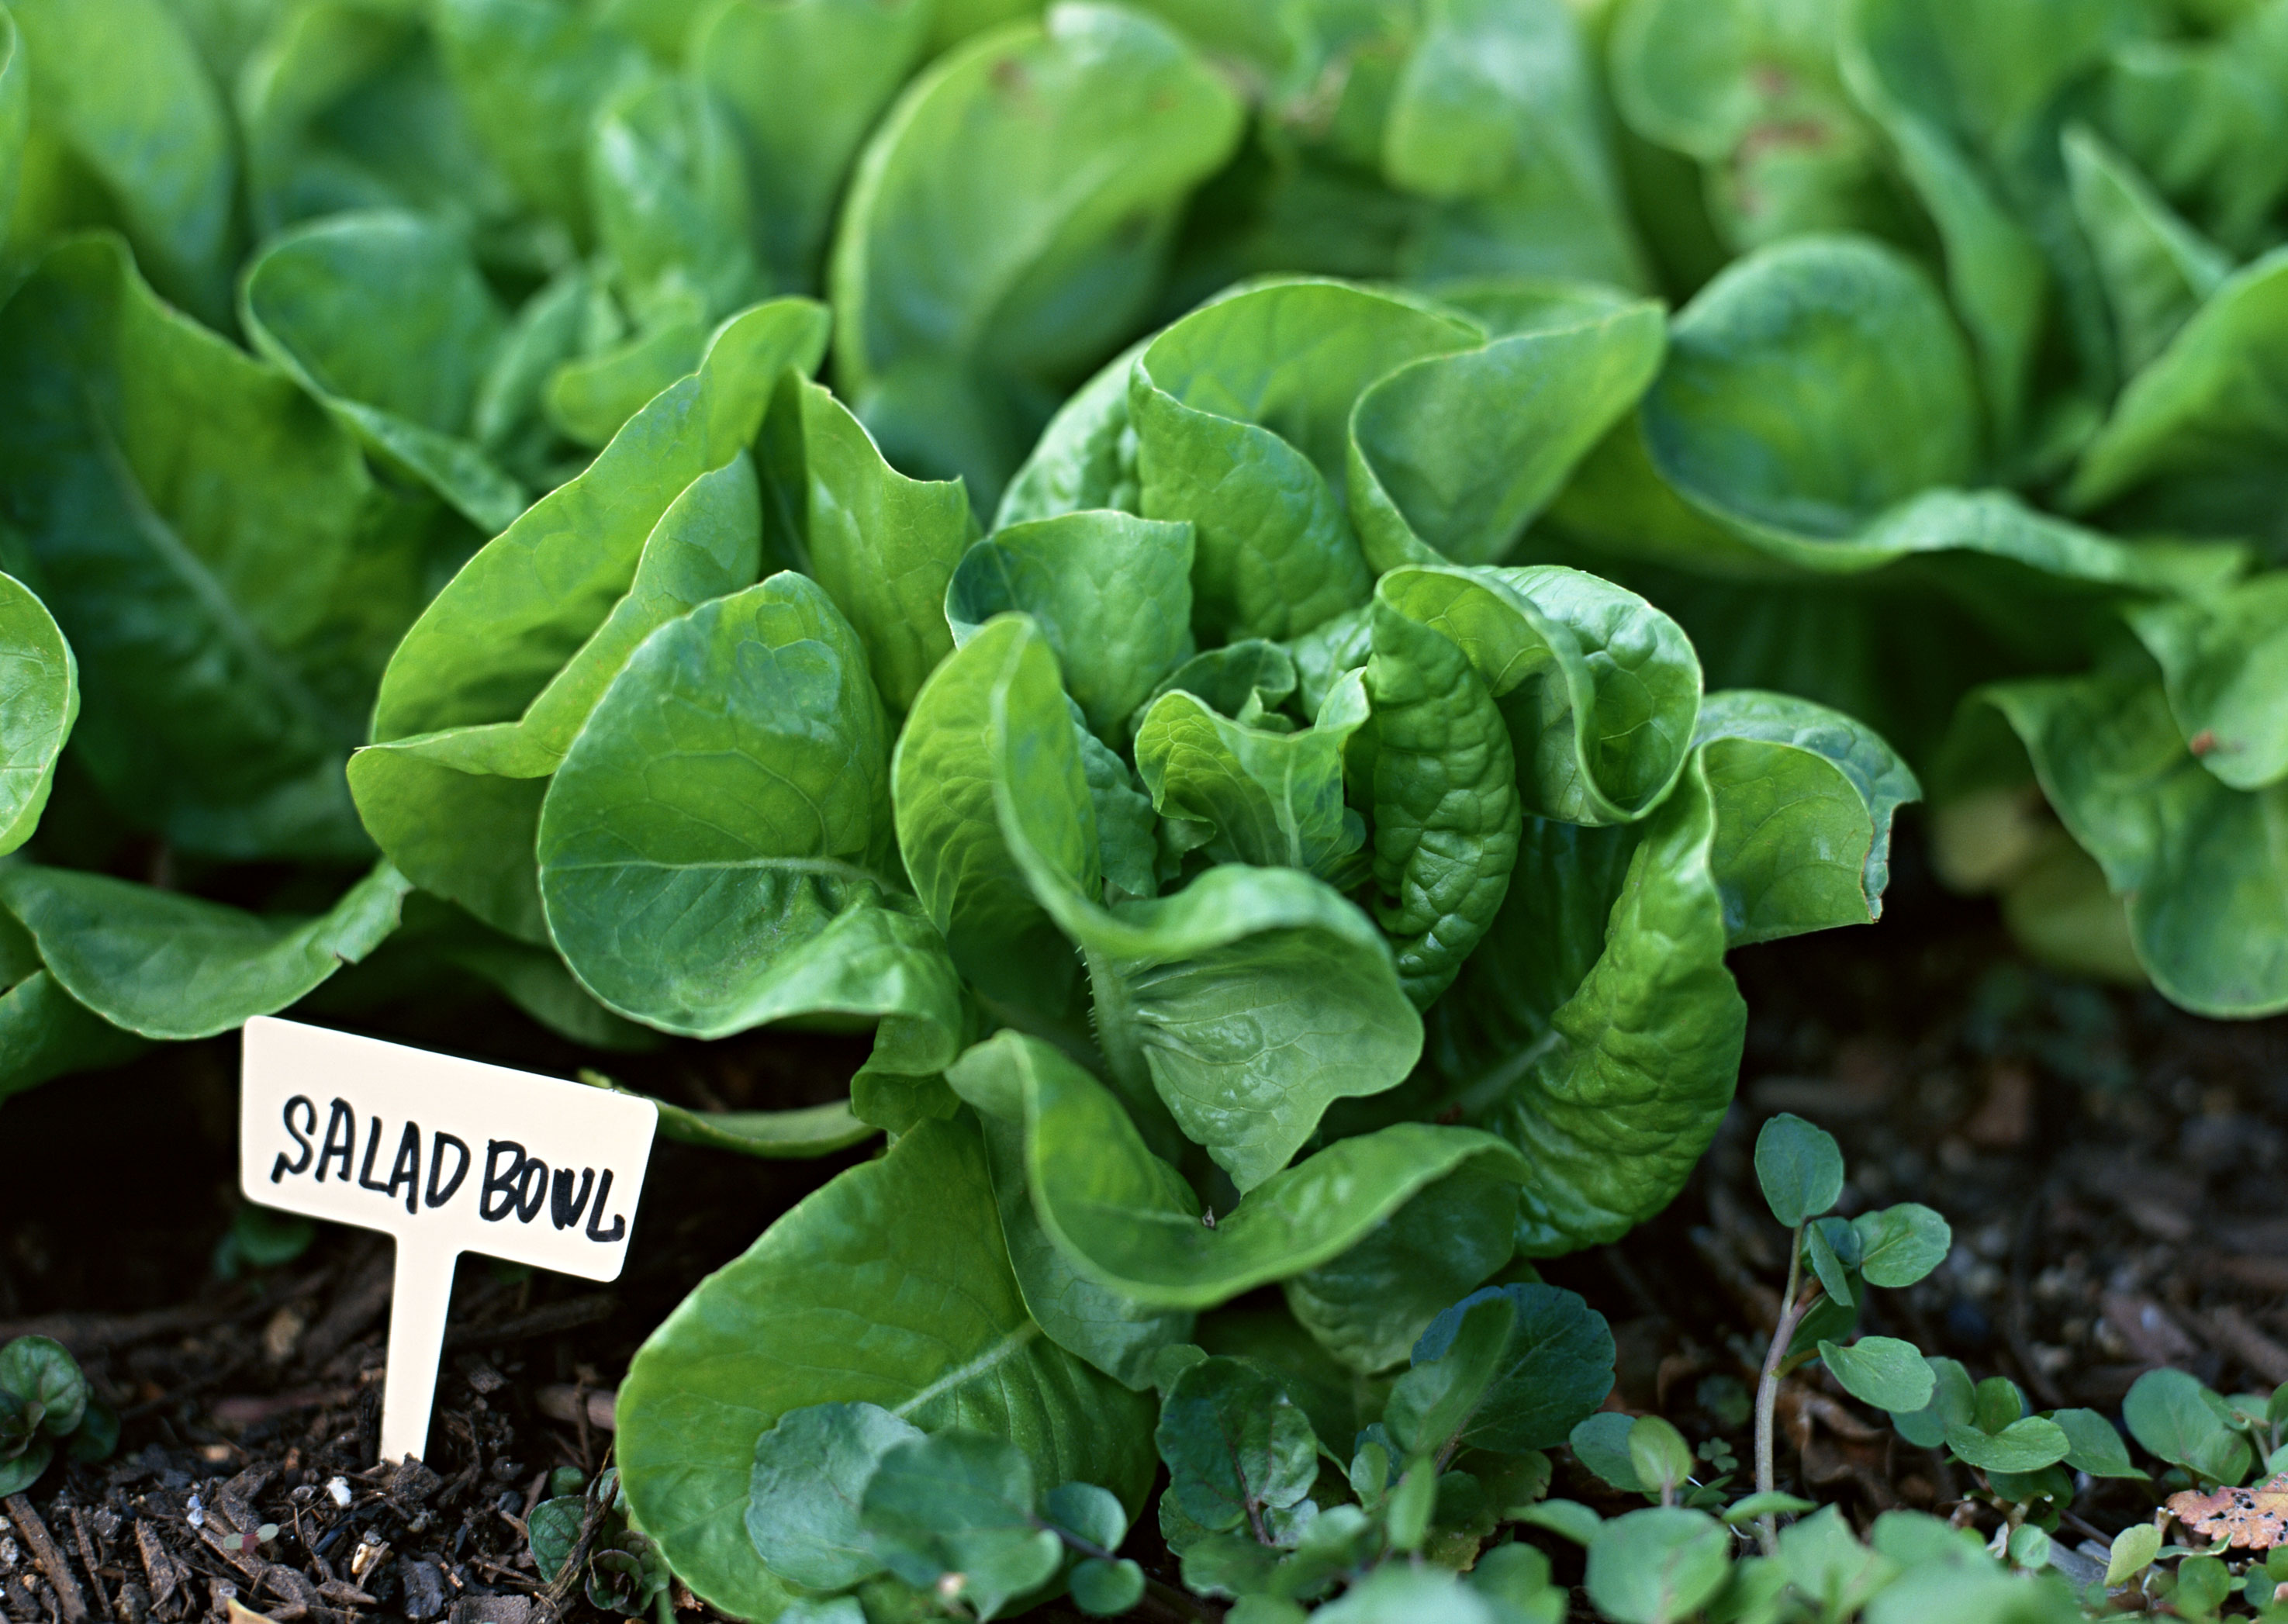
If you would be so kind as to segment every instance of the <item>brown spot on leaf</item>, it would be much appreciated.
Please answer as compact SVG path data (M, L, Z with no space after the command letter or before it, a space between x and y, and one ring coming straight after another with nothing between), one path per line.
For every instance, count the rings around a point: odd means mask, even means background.
M2189 741L2189 749L2197 757L2203 757L2215 749L2218 742L2213 730L2204 729Z

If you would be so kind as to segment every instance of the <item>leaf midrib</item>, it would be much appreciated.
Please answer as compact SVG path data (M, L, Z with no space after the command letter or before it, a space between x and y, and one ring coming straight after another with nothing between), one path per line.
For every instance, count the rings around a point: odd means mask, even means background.
M280 702L331 743L355 743L354 738L343 733L314 694L284 664L207 566L151 502L91 392L83 388L83 401L91 439L134 528L151 552L187 590L218 632Z

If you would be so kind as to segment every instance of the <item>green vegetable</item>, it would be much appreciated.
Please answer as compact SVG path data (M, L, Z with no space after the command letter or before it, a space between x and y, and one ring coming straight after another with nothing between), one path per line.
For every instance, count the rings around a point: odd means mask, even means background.
M1729 949L1879 917L1896 809L1936 787L1939 867L2006 889L2011 916L2047 940L2124 940L2170 997L2220 1014L2288 1009L2288 916L2267 829L2284 778L2277 265L2288 151L2288 36L2271 4L2188 19L2122 0L1880 0L1249 5L1007 0L477 0L236 8L23 0L0 52L0 195L14 199L0 392L0 1094L324 995L330 1016L376 987L499 998L597 1051L805 1027L870 1037L845 1101L717 1114L662 1104L663 1134L759 1157L860 1153L647 1340L621 1389L617 1478L534 1509L535 1567L558 1585L596 1511L580 1583L598 1608L640 1614L679 1579L728 1613L801 1623L1139 1605L1148 1582L1121 1549L1160 1458L1159 1528L1187 1585L1242 1620L1554 1620L1572 1604L1520 1522L1587 1545L1590 1600L1611 1619L2045 1616L2062 1592L1899 1513L1863 1542L1765 1484L1720 1522L1737 1462L1611 1411L1611 1331L1521 1262L1612 1241L1674 1198L1731 1104L1746 1016ZM1923 1279L1952 1244L1943 1219L1912 1204L1846 1218L1832 1142L1784 1119L1756 1159L1796 1277L1768 1375L1811 1361L2041 1527L2070 1471L2134 1472L2111 1426L1855 1329L1868 1294ZM2147 1452L2220 1484L2252 1470L2248 1426L2163 1382L2127 1406ZM1973 813L2037 783L2059 818L2038 857L1980 848ZM1562 1446L1593 1472L1665 1504L1610 1519L1544 1496ZM0 1470L27 1470L50 1400L0 1381Z
M100 1460L115 1446L119 1428L119 1415L94 1396L75 1359L61 1343L42 1335L23 1335L0 1345L0 1495L24 1493L41 1476L61 1446L74 1460Z

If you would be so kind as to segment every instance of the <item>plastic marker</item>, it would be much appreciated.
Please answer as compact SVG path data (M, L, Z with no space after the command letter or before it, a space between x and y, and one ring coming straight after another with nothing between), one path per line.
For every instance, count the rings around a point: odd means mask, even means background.
M382 1461L425 1455L456 1263L465 1250L606 1282L620 1275L657 1122L656 1106L644 1098L271 1018L255 1018L243 1027L241 1128L242 1190L251 1202L391 1234L397 1242L379 1445Z

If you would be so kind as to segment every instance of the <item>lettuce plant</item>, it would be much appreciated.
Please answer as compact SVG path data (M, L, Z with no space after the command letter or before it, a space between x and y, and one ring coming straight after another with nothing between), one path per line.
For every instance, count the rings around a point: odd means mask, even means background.
M1744 1013L1723 961L1728 947L1875 916L1892 814L1915 783L1879 739L1836 713L1768 693L1704 693L1697 655L1674 623L1636 597L1576 570L1433 562L1424 530L1491 555L1594 432L1564 423L1556 450L1501 412L1522 375L1641 367L1648 312L1543 329L1328 281L1243 289L1174 323L1081 392L1052 426L983 538L959 494L894 473L788 345L767 401L718 360L647 408L587 473L482 551L408 635L381 690L433 728L361 753L350 776L377 833L407 772L406 807L466 796L466 816L407 822L446 846L384 839L401 868L477 906L505 875L584 986L623 1017L701 1037L790 1018L873 1017L878 1034L850 1109L897 1136L890 1156L840 1176L693 1295L639 1354L623 1391L619 1458L632 1511L687 1582L730 1609L763 1617L822 1582L767 1496L749 1505L759 1438L819 1406L871 1406L873 1440L986 1430L1016 1446L1037 1485L1097 1484L1133 1512L1150 1470L1155 1370L1242 1293L1280 1283L1296 1346L1323 1367L1370 1378L1404 1359L1434 1314L1515 1261L1612 1239L1671 1199L1729 1103ZM622 597L591 599L588 641L544 681L542 612L511 590L550 573L550 502L623 507ZM765 554L798 565L686 609L645 591L655 558L699 535L751 576ZM473 709L512 664L538 695L513 722ZM584 693L561 756L536 755L544 706ZM814 309L796 303L748 319L814 334ZM650 452L694 448L665 477ZM708 445L736 398L738 432Z
M1660 376L1557 502L1541 551L1623 579L1679 616L1728 680L1787 689L1838 705L1884 729L1933 781L1941 869L1959 884L2003 890L2007 915L2035 947L2081 967L2149 978L2174 1002L2212 1015L2256 1015L2288 1007L2288 952L2274 822L2283 780L2266 722L2287 702L2273 654L2277 577L2247 571L2281 558L2278 297L2288 101L2288 11L2020 0L1968 8L1905 0L1816 7L1623 0L1606 12L1607 63L1617 109L1648 156L1638 170L1640 212L1704 233L1692 281L1724 264L1675 315Z

